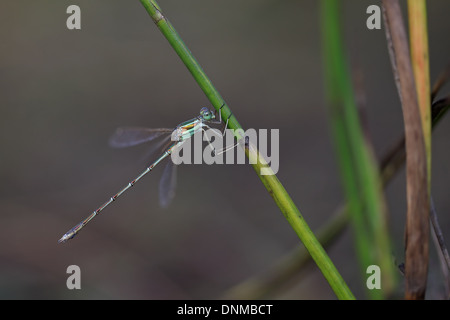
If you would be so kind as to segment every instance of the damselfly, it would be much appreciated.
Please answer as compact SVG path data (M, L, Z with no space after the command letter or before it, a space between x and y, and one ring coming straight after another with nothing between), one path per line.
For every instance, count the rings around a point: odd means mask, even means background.
M158 129L136 128L119 128L111 138L110 144L115 147L125 147L137 145L141 143L152 141L166 134L167 136L161 141L159 145L164 144L163 153L140 174L106 202L94 211L84 220L64 234L58 242L61 243L73 238L80 230L103 210L148 173L163 160L172 154L174 150L195 134L201 132L206 132L206 129L211 129L208 124L222 124L221 111L223 104L219 111L219 118L217 121L215 115L212 111L205 107L200 110L200 114L195 118L184 122L180 124L173 129ZM174 189L176 181L175 176L175 167L171 159L164 169L163 176L160 183L160 202L162 206L167 206L174 196ZM214 150L211 141L207 140L214 153L218 154L230 149L230 146L219 151ZM225 125L226 130L231 115L230 113Z

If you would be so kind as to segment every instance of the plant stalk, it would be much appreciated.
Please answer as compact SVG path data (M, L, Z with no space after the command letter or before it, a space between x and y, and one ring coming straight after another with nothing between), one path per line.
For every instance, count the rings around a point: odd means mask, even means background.
M314 235L285 189L278 179L275 174L270 174L270 168L264 159L256 148L249 143L246 147L246 153L256 172L269 193L285 217L315 261L333 290L339 299L354 299L354 296L333 264L323 248ZM161 10L155 0L140 0L146 10L157 26L186 66L215 109L222 112L222 118L226 119L230 116L228 124L229 128L233 129L239 142L243 137L239 132L243 132L242 128L228 106L185 44L167 18L163 15ZM264 170L266 174L262 175L260 170Z

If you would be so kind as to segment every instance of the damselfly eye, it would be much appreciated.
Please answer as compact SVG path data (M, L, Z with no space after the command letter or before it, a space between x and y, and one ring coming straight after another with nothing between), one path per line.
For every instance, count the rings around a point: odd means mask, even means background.
M200 111L200 115L201 115L203 119L207 120L211 120L212 118L212 114L210 110L206 107L203 107Z

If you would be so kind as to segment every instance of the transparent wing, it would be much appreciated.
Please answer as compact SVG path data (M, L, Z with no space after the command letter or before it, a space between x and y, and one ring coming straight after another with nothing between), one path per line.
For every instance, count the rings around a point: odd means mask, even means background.
M111 137L109 141L110 146L118 148L134 146L142 143L151 141L163 135L172 133L174 129L162 128L157 129L153 129L138 127L122 127L117 129Z
M144 155L141 160L142 162L146 163L147 166L151 164L150 160L154 161L152 159L152 158L155 154L155 153L159 155L166 150L169 145L170 145L171 140L171 135L166 135L166 136L158 141L153 143L148 149L146 153Z
M173 199L175 195L176 185L177 181L177 166L173 163L171 158L169 158L162 175L159 186L159 195L160 207L167 208Z

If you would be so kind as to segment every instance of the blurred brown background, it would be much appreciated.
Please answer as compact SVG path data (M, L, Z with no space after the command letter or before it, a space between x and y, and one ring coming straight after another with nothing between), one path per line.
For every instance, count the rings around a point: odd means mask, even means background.
M97 0L57 1L0 1L0 299L217 299L232 287L251 276L263 272L301 243L249 165L185 165L179 168L177 195L172 205L165 211L158 206L158 185L162 167L156 169L68 243L57 244L61 235L83 219L142 170L146 146L114 151L107 145L108 136L119 126L171 127L198 114L200 107L209 104L206 98L138 1ZM280 168L278 176L313 230L323 225L342 201L342 192L329 130L323 88L318 1L222 0L159 1L160 5L233 111L244 128L280 128ZM382 155L402 133L402 117L386 49L384 30L369 31L366 27L366 8L375 1L344 1L345 36L352 65L363 72L368 122L377 155ZM450 120L447 116L435 131L433 137L433 174L432 191L445 235L450 238L449 153ZM446 0L428 1L432 81L450 60L450 46L448 42L450 2ZM315 265L311 265L291 284L267 298L302 299L335 299L334 295ZM405 209L404 175L403 171L387 189L395 258L402 262ZM351 232L347 231L328 251L336 266L357 296L363 297L362 282L358 275ZM443 290L433 248L430 269L430 298L437 298ZM66 9L71 3L81 6L81 31L71 31L66 28ZM66 289L66 268L73 264L80 266L82 291Z

